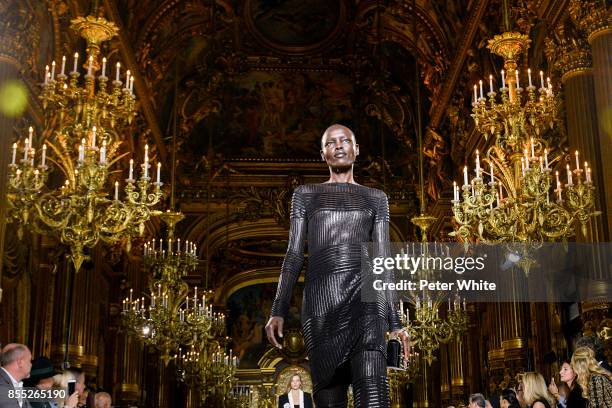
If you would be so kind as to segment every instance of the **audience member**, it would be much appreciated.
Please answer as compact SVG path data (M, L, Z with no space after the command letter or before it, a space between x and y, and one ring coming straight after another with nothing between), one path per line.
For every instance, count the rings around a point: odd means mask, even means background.
M556 399L558 408L586 408L588 401L583 398L581 386L576 381L576 374L571 365L571 361L564 361L561 367L560 374L561 383L558 387L553 377L549 386L549 390Z
M20 390L23 386L23 380L29 376L32 365L32 355L28 347L22 344L10 343L3 347L0 356L0 408L24 408L29 406L28 402L23 400L9 397L9 391L14 390Z
M500 408L521 408L517 395L514 390L510 389L504 389L501 394L500 399Z
M612 376L610 372L599 366L598 362L595 358L595 353L592 348L584 347L580 347L575 350L571 360L571 365L576 375L576 381L582 389L583 397L587 398L589 403L588 407L607 408L612 408Z
M475 394L470 395L468 408L486 408L486 401L483 395L479 393L475 393Z
M528 372L523 374L522 378L523 392L523 397L526 404L533 408L552 408L555 402L554 398L548 390L544 379L541 374L534 372Z
M75 392L64 401L59 402L60 407L69 408L78 408L79 396L85 390L85 378L84 374L81 370L74 368L66 370L61 374L55 376L54 378L55 386L61 389L68 389L68 382L73 380L76 382L75 387Z
M54 381L53 377L59 373L54 368L52 363L47 357L38 357L32 361L32 366L29 377L24 382L24 387L35 388L42 390L49 390L53 389ZM53 408L54 404L50 401L29 401L30 406L33 408Z
M594 352L594 357L596 360L598 365L609 372L612 372L612 367L606 359L605 355L604 348L600 340L597 336L583 336L576 341L576 348L587 347Z
M100 392L95 394L95 408L111 408L111 397L108 393L104 392Z

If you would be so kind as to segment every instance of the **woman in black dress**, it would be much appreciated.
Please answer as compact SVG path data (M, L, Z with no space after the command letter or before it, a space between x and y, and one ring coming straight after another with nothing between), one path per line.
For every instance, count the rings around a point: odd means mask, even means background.
M559 371L561 381L567 385L569 392L566 396L561 395L553 377L549 386L549 390L557 400L557 408L587 408L588 402L582 395L582 389L576 380L577 375L573 369L569 360L563 362L560 372Z
M279 401L278 408L313 408L313 404L311 394L310 394L301 390L302 383L300 375L296 373L292 375L287 386L286 393L279 397Z

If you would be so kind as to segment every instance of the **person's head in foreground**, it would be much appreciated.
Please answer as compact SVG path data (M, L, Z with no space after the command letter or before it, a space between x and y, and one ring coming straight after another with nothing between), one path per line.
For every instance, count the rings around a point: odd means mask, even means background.
M15 381L19 382L29 377L32 365L32 355L28 347L22 344L14 343L9 343L2 349L0 357L0 366L10 374Z
M30 376L24 382L24 387L35 387L41 390L49 390L53 387L54 381L54 376L59 373L54 368L52 363L47 357L38 357L32 361L32 366L30 372Z
M550 406L553 406L555 401L548 389L545 381L542 375L536 372L525 372L522 378L523 396L525 403L533 408L545 408L545 405L541 401L547 401Z
M111 397L108 393L104 392L99 392L95 394L95 408L110 408L111 406Z
M329 167L331 172L340 173L346 173L351 171L354 163L359 153L359 146L356 141L354 133L346 126L338 124L334 124L325 130L321 139L321 149L320 153L322 158L326 162Z
M287 389L286 390L287 393L291 391L292 390L297 390L301 389L302 384L301 375L296 373L291 376L287 385Z
M501 394L500 399L500 404L501 408L520 408L519 400L518 399L515 391L511 389L504 389Z
M479 393L474 394L470 395L468 408L486 408L486 401L483 395Z
M571 359L571 365L576 375L576 382L581 386L583 395L585 398L589 398L589 383L591 376L596 375L612 379L611 374L606 370L600 367L595 357L595 353L593 349L586 347L580 347L575 350Z

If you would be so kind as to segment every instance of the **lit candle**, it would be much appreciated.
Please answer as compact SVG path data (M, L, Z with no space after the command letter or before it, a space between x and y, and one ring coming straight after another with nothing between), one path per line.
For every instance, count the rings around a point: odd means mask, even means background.
M29 141L30 140L26 138L25 141L24 153L23 160L27 160L27 154L29 149L28 145Z
M505 72L502 68L501 72L502 86L502 88L505 88L506 87L505 82Z
M491 75L489 75L489 81L490 89L490 93L493 93L493 76Z
M543 157L541 156L539 157L540 171L543 171L544 170L543 163Z
M79 55L78 52L75 52L74 57L73 71L71 72L77 72L77 68L78 60Z
M579 153L577 149L575 152L576 168L578 170L580 170L579 163Z
M66 56L64 56L62 57L61 74L62 76L65 75Z
M85 139L83 138L81 142L79 153L80 153L80 161L84 161L85 155Z
M129 91L132 93L133 93L134 78L133 74L130 79Z
M103 164L106 162L106 144L107 146L106 140L104 140L100 152L100 163Z
M133 168L134 160L132 159L130 159L129 176L128 180L133 180Z
M143 166L144 170L144 178L148 178L148 170L149 166L148 161L148 145L145 145L145 158Z
M28 130L29 134L29 147L32 148L33 146L33 128L31 125Z
M540 71L541 85L541 89L544 89L544 75L543 71Z
M477 85L474 85L474 104L476 104L478 100L477 93Z
M125 89L128 89L129 87L130 77L131 73L129 69L126 72L126 78L125 85Z
M521 157L521 165L522 177L525 177L525 158L523 157Z
M464 172L463 170L464 178L464 186L469 184L468 181L468 179L467 166L464 166Z
M41 166L44 167L46 163L46 152L47 148L46 144L43 144L42 149L42 155L41 162ZM13 157L13 162L14 160L14 155Z
M569 185L573 185L572 176L572 175L569 164L566 166L567 174L567 184Z
M548 154L547 149L544 149L544 153L545 167L548 171L549 168L548 157Z
M120 75L120 69L121 65L120 62L117 62L116 67L116 81L119 81Z
M132 302L133 289L130 289L130 292L129 301Z
M483 82L481 79L479 82L480 96L481 100L482 99L484 98L483 93Z
M454 201L458 201L458 200L457 187L458 189L456 181L453 181L453 189L454 197Z
M403 300L401 299L400 299L400 314L404 315L403 314L404 310L403 304Z
M88 67L88 71L87 75L90 76L92 75L93 63L93 56L90 55L89 58Z
M534 146L534 139L532 138L530 139L531 153L531 158L534 158L535 157L534 148L535 144Z
M55 75L55 71L56 65L55 61L52 61L51 76L51 80L54 80Z
M11 164L15 164L16 160L17 148L17 143L13 143L12 157L12 161Z
M586 171L586 181L587 183L591 183L592 182L591 177L591 168L587 168Z
M96 146L96 136L97 130L96 126L93 126L92 131L92 142L91 144L94 149Z
M101 76L104 77L105 77L106 69L107 60L106 57L103 57L102 62L102 72Z
M45 75L44 84L47 84L48 83L49 75L49 67L47 64L45 67Z
M114 200L117 201L118 201L119 197L119 183L117 180L115 183Z
M560 182L557 183L557 188L556 190L558 194L558 202L561 202L562 200L562 194L561 196L562 191L562 187Z
M148 153L149 147L148 149L148 144L145 144L144 161L146 163L148 163Z
M559 185L560 184L559 173L558 171L555 171L557 185Z
M476 153L476 168L475 172L476 174L476 178L479 178L480 176L480 167L479 152L477 148Z
M490 174L491 178L490 182L493 183L495 182L494 173L494 166L492 160L490 163Z
M532 82L531 71L532 70L528 69L528 75L529 87L531 88L533 87Z
M528 150L529 149L525 148L524 152L525 158L524 156L525 161L525 165L526 169L529 169L529 165Z
M516 87L517 89L520 88L519 79L519 71L517 70L515 70Z

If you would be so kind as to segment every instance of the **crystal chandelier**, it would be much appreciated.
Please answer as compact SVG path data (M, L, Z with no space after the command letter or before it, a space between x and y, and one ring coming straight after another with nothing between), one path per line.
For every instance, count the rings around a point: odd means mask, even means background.
M130 153L121 151L121 143L128 126L136 115L136 104L133 89L134 78L127 70L124 78L121 74L121 65L117 61L114 82L107 77L107 59L99 61L100 43L108 40L118 33L117 27L102 17L87 16L72 20L72 26L87 42L86 74L80 80L78 52L74 54L72 71L66 74L66 56L62 58L61 67L57 67L55 61L47 67L40 97L45 116L42 144L36 149L32 127L24 140L13 144L8 180L8 197L11 219L19 224L18 233L21 238L24 225L39 233L49 233L57 236L71 251L70 257L77 272L87 256L84 248L92 248L101 240L107 243L125 241L129 251L130 237L144 232L144 224L152 215L152 208L162 197L160 176L161 164L157 164L157 180L153 183L149 173L148 147L146 145L140 178L134 178L134 160L130 160L129 176L125 181L125 198L120 200L119 190L120 182L115 180L113 198L108 197L112 192L110 173L114 164ZM58 174L52 175L53 168Z
M399 316L410 337L411 343L415 348L421 351L421 355L430 365L436 358L433 353L439 348L441 343L446 343L454 337L458 339L467 331L468 316L466 310L466 301L461 299L458 294L452 295L448 294L448 305L445 316L441 317L439 311L444 309L444 295L424 289L419 295L416 291L411 291L406 308L402 299L400 302ZM422 241L416 248L405 248L410 257L429 257L448 256L448 251L444 250L443 246L436 243L427 243L427 231L435 221L435 217L424 215L412 218L413 223L418 226L421 231ZM419 279L436 280L435 271L425 269L421 269L417 272ZM410 315L410 305L414 311Z
M577 225L581 226L582 233L586 235L586 225L590 218L600 213L595 210L595 191L588 162L581 163L578 151L575 152L575 168L567 163L564 176L550 166L562 159L560 155L552 159L552 150L544 136L547 128L553 128L558 114L557 103L549 77L544 83L544 74L540 71L540 88L534 85L531 70L527 71L528 84L524 90L516 62L518 55L527 50L530 41L525 35L514 32L506 32L489 40L489 50L505 59L501 80L502 87L496 92L494 88L493 77L489 76L489 91L485 98L482 80L474 89L473 114L476 128L485 138L490 134L495 140L483 159L489 172L482 168L480 155L476 150L475 167L475 177L469 181L467 165L463 169L463 185L460 189L455 181L452 206L457 229L452 234L467 242L500 243L538 245L547 241L565 240L573 235ZM527 274L530 262L522 266Z
M128 298L124 299L122 311L125 326L129 332L160 352L162 360L167 364L173 357L181 345L191 345L204 342L213 334L225 325L224 319L212 311L212 305L206 303L207 297L211 299L211 292L199 292L196 286L192 295L183 277L197 269L197 247L191 242L173 238L176 224L184 218L183 214L169 210L159 215L168 228L168 239L147 241L144 247L144 263L151 268L154 278L149 285L148 301L144 296L134 299L132 289Z

